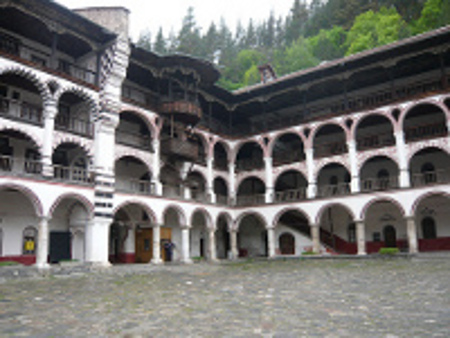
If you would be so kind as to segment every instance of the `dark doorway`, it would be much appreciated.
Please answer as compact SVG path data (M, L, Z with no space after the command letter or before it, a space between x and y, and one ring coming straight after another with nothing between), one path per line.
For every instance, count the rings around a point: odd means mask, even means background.
M426 217L422 220L421 227L422 225L423 238L426 239L433 239L437 238L436 226L435 221L432 217Z
M280 251L282 255L294 255L295 253L295 237L291 234L287 233L285 233L280 236L279 241L279 245Z
M50 234L50 250L49 254L51 263L57 263L63 260L71 260L71 232L67 232L51 231Z
M396 238L396 228L391 225L387 225L389 226L385 226L383 231L385 243L385 247L392 248L397 247Z

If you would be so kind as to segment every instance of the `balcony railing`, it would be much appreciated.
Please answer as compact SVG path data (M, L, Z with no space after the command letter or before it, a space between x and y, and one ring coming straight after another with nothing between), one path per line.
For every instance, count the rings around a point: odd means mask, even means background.
M346 195L350 194L351 190L350 189L350 183L338 183L340 184L332 185L326 185L318 186L317 195L319 197L328 197Z
M314 145L314 157L316 158L320 158L330 156L339 155L347 152L347 145L345 141L343 142L334 142L318 144Z
M373 149L392 146L395 145L395 138L391 132L387 132L385 133L373 134L369 135L365 135L358 137L356 141L357 143L357 149L361 151L364 150Z
M198 144L176 138L167 138L161 140L161 153L168 155L172 155L188 159L195 161L198 157Z
M116 190L127 193L133 193L147 195L155 195L155 187L153 183L147 180L142 180L124 177L119 177L116 179L115 186Z
M34 47L25 44L20 40L5 34L0 34L0 52L10 57L32 63L40 67L45 68L52 69L65 74L82 81L91 84L96 84L96 72L66 61L59 60L59 64L51 65L52 56L48 53Z
M154 93L135 88L130 86L124 85L122 88L122 96L125 100L137 105L152 109L153 110L157 110L158 104L158 96Z
M285 151L281 152L277 152L274 154L273 163L274 166L279 166L292 163L304 161L305 160L305 156L304 152L294 151Z
M398 181L398 177L396 176L392 176L394 177L372 178L361 179L361 184L360 188L362 192L375 191L384 190L395 189L399 187Z
M128 146L139 148L145 150L152 150L152 141L150 136L148 135L140 134L136 134L129 132L118 130L116 132L116 143Z
M183 186L179 185L163 184L163 196L166 197L171 198L180 199L184 197L183 194L184 190Z
M444 184L450 182L450 169L445 170L440 168L439 170L413 174L411 175L412 185L414 187L418 187L436 184Z
M236 205L239 206L259 205L264 204L265 202L265 194L258 194L254 195L243 195L237 196L236 201Z
M93 180L91 176L91 172L83 168L73 167L68 167L60 165L53 165L54 174L54 178L58 180L73 182L79 183L90 184Z
M236 161L236 171L246 171L263 169L264 167L264 162L260 159L240 159Z
M91 137L93 136L93 126L90 121L83 119L76 118L58 114L55 120L55 129L69 132L77 134L84 136Z
M38 160L21 159L10 156L0 155L0 171L4 172L8 172L15 176L32 175L40 175L42 172L42 163Z
M216 204L223 205L228 205L228 196L224 195L216 194Z
M275 202L278 203L297 201L306 199L306 187L302 187L302 188L286 190L282 191L276 191L275 194Z
M435 123L423 124L405 129L405 138L406 142L412 142L417 141L423 139L427 139L446 136L448 135L447 126L441 122L437 122Z
M0 115L9 118L16 120L23 121L29 123L38 124L42 124L42 108L36 105L23 101L22 102L8 99L6 98L0 98Z

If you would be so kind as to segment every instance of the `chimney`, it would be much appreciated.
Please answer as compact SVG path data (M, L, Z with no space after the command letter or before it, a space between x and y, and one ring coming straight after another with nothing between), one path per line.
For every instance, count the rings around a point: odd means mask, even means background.
M111 31L128 40L129 36L129 9L122 7L89 7L91 8L74 9L73 11L82 16Z

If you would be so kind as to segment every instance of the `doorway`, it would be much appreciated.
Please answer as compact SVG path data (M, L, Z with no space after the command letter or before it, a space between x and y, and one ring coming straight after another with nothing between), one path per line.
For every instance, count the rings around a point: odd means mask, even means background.
M288 233L283 233L279 238L279 245L280 251L282 255L294 255L295 253L295 238L292 234Z
M395 227L391 225L386 225L388 226L385 226L383 231L385 243L385 247L392 248L393 248L397 247L396 236L396 231Z

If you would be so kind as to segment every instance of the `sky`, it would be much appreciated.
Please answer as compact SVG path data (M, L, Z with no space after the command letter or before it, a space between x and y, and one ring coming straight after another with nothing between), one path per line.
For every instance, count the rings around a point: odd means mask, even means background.
M188 7L193 7L195 16L198 26L202 28L204 34L213 20L217 25L223 16L229 28L234 30L239 19L245 28L251 17L255 22L259 22L269 17L271 11L273 11L276 17L282 16L285 17L289 12L294 0L54 0L57 2L71 9L79 8L105 6L121 6L130 9L130 31L132 40L137 42L140 33L146 30L151 31L153 41L158 31L159 27L163 27L164 34L166 38L172 29L176 34L181 26L182 19L186 15Z

